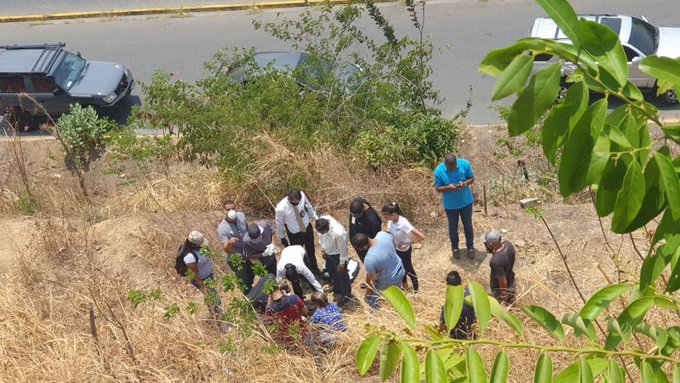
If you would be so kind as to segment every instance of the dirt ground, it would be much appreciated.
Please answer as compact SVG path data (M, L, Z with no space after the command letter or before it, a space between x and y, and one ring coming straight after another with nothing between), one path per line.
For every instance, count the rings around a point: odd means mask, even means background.
M519 207L518 198L535 196L539 189L506 184L518 190L499 193L493 186L493 180L504 173L517 174L515 159L499 159L496 140L502 133L494 127L480 127L470 130L463 155L471 160L477 174L474 188L477 201L473 217L477 252L474 260L452 258L446 228L446 219L438 201L420 206L412 220L427 236L426 242L413 253L414 263L421 285L420 294L411 296L419 324L436 324L445 289L444 277L452 269L462 270L464 281L475 280L487 287L489 275L488 256L484 251L481 237L485 231L493 228L502 230L504 238L514 243L517 249L516 271L519 297L515 307L539 303L559 315L583 305L566 272L557 245L565 256L580 288L586 297L609 283L621 281L638 272L639 260L631 241L633 237L640 252L646 252L646 234L642 231L630 237L611 234L608 220L599 223L591 203L545 202L539 205L554 239L540 219L532 217ZM172 207L149 208L142 212L124 208L121 200L130 201L145 194L149 184L131 174L104 174L102 164L89 180L94 190L93 203L84 208L73 175L63 167L59 147L54 141L42 140L22 143L24 163L30 182L44 199L59 196L59 201L38 204L44 208L31 216L13 207L21 196L22 179L10 143L0 143L0 151L7 160L0 165L0 174L4 174L0 188L0 229L6 239L0 242L0 273L10 277L26 267L27 258L60 260L60 252L71 246L58 241L67 239L43 237L67 235L87 244L78 254L95 259L105 268L112 281L120 279L127 289L149 290L160 286L171 297L189 297L198 300L197 293L177 278L173 270L174 252L188 230L195 229L204 231L212 244L218 243L215 230L221 215L217 206L189 211L172 211ZM295 367L287 367L293 381L339 382L357 378L352 362L353 350L349 348L333 374L319 373L318 378L298 376ZM230 371L207 381L271 381L265 376L244 375L259 363L249 360L241 364L220 361L221 371ZM364 324L374 321L377 314L386 322L399 323L392 314L374 313L357 308L348 318L354 336L360 339ZM196 206L210 206L205 200L219 201L224 191L214 187L208 192L187 197ZM512 381L522 382L531 372L533 361L518 365ZM319 214L332 214L345 223L347 213L329 203L327 208L320 208ZM491 337L512 338L499 321L486 334ZM184 381L155 365L160 372L151 381ZM154 338L160 344L149 352L148 361L163 354L161 334ZM529 339L542 336L525 319ZM482 204L485 186L490 201L485 213ZM148 315L158 317L163 305L155 306ZM568 361L556 359L555 368L565 367ZM218 264L218 275L227 273L225 264ZM486 360L493 360L491 351L481 350ZM13 375L21 380L39 375ZM69 226L61 232L45 228ZM79 327L84 337L87 331L82 322ZM374 373L364 381L378 381ZM157 326L164 326L162 319L154 319ZM50 248L57 254L40 254ZM363 294L355 282L354 293ZM79 374L65 380L77 381ZM46 241L54 241L54 246L45 246ZM523 356L514 356L514 361L522 361ZM130 323L143 320L130 317ZM542 191L542 199L550 194Z

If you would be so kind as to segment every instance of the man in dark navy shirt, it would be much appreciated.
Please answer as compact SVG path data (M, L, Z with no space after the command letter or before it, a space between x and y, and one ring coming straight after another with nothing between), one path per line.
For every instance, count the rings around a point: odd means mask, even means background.
M449 334L451 338L460 340L467 339L474 339L475 335L472 325L477 322L474 310L471 306L466 303L464 303L459 319L454 328L452 328ZM448 286L457 286L462 284L462 279L457 271L451 271L447 276L446 281ZM443 306L442 308L440 318L440 326L442 330L446 330L445 315L445 311ZM469 296L469 290L465 288L464 293L464 297Z
M362 233L373 239L382 229L382 221L379 215L368 201L361 197L356 197L351 202L349 206L350 213L349 218L349 239L351 242L357 233ZM366 254L362 251L355 249L362 263Z

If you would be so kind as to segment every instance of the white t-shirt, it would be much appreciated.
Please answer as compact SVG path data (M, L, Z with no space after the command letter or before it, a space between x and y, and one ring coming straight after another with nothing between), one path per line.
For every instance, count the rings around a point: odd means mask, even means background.
M388 229L389 233L393 236L395 248L399 251L406 251L410 248L412 241L411 237L411 233L414 228L406 218L402 216L400 216L396 223L390 220L388 222Z

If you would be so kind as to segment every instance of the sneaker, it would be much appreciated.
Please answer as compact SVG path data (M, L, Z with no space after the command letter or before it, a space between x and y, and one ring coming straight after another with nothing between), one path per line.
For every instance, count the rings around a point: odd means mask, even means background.
M453 250L453 257L456 259L460 259L461 257L460 249L456 248L454 249Z
M467 249L467 257L470 259L475 259L476 257L475 251L473 247L472 249Z

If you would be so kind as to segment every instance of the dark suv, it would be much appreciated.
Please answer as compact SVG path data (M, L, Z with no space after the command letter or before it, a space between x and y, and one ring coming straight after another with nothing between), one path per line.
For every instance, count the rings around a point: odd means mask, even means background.
M80 53L74 54L64 49L65 43L58 44L0 46L0 114L5 114L11 124L25 130L35 129L39 124L42 115L58 116L68 112L71 104L77 103L86 106L91 105L95 107L111 107L130 94L134 86L132 73L121 64L111 62L89 61L81 57Z

